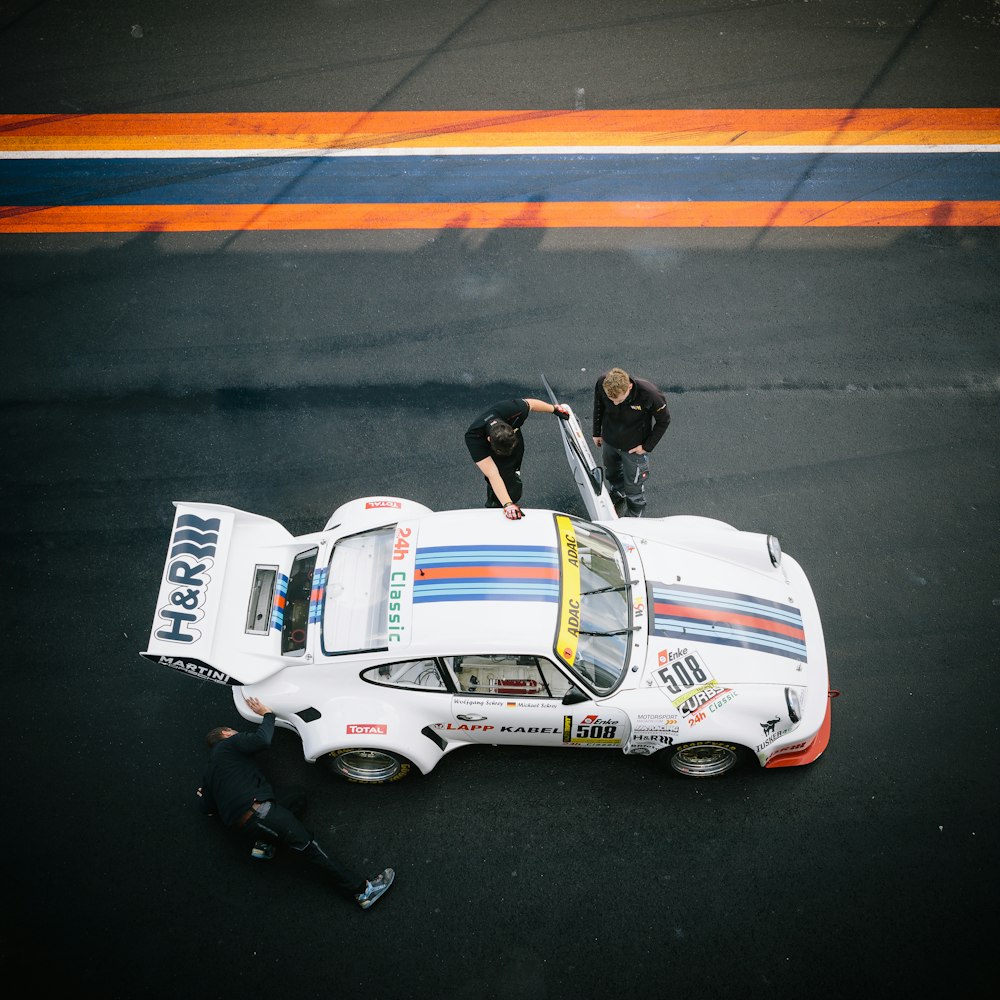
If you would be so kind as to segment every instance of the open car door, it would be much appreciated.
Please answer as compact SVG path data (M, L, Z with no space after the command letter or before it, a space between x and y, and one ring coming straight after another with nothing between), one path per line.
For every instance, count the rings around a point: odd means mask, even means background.
M568 461L590 519L594 521L618 520L614 504L604 481L604 470L593 458L588 439L583 432L577 416L571 409L569 419L557 421L561 434ZM542 381L553 405L559 401L543 374Z

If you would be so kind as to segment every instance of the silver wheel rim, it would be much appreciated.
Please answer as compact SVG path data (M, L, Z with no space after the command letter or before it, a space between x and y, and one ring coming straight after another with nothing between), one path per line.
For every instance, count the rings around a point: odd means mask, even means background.
M363 750L359 749L346 752L334 758L334 765L342 775L352 780L373 782L384 781L396 775L400 769L400 761L392 755L376 750Z
M713 777L721 775L733 768L737 762L737 754L732 748L719 744L707 744L681 747L670 758L671 767L677 772L691 777Z

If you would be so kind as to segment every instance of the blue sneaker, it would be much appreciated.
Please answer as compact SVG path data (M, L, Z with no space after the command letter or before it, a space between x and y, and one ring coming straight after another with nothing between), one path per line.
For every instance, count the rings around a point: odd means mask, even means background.
M392 868L387 868L377 876L367 881L365 890L355 896L361 908L366 909L373 905L390 887L396 874Z
M259 860L269 860L273 858L275 853L275 847L272 843L263 840L259 840L254 843L251 853L252 858Z

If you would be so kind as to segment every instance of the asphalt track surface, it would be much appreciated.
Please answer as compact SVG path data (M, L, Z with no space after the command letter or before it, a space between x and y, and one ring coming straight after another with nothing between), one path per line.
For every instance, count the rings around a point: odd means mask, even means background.
M122 998L266 994L400 998L858 995L973 991L994 978L997 807L998 493L1000 243L996 226L934 225L828 227L512 227L357 230L0 234L0 327L4 349L2 523L7 647L3 688L8 716L3 967L36 987ZM367 914L350 907L284 855L262 865L197 812L193 798L209 726L239 723L227 692L142 661L175 498L220 502L274 517L296 533L317 529L343 500L371 493L409 496L436 509L479 505L482 489L460 439L468 420L494 397L542 394L541 374L584 415L596 373L619 363L669 389L673 424L654 456L651 514L698 513L776 534L809 573L823 615L836 699L831 747L813 766L686 783L618 753L468 747L430 773L383 789L341 785L302 760L296 739L280 732L265 764L276 783L311 793L310 822L321 838L367 867L396 866L398 885ZM996 2L490 2L243 4L12 3L0 9L0 115L536 109L994 108L999 103L1000 8ZM527 423L527 505L582 512L553 426L537 416Z

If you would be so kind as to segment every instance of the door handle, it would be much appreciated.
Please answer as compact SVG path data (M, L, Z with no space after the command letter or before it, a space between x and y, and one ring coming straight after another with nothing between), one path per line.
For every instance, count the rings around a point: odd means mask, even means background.
M479 715L465 714L457 714L456 717L461 720L472 722L485 721L487 717Z

